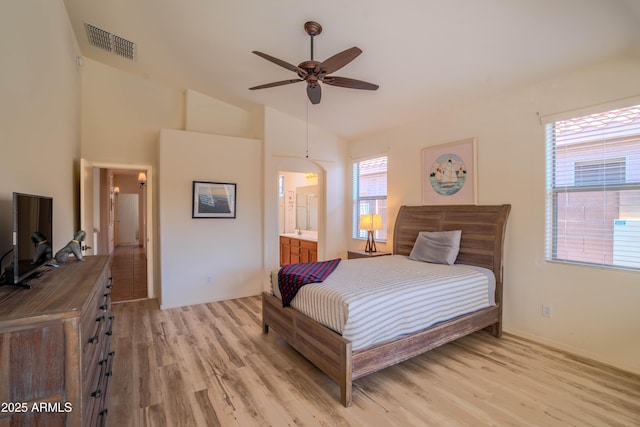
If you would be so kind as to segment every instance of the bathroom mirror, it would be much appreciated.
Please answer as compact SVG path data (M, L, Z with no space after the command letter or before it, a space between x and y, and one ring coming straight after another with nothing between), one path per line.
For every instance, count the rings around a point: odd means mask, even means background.
M296 228L300 230L318 231L318 185L310 185L310 186L298 187L296 189Z

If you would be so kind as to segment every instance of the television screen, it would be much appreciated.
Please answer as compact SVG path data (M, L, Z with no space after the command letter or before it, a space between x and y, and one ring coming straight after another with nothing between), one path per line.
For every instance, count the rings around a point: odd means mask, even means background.
M53 228L52 224L53 208L52 197L24 194L13 192L13 250L14 258L13 271L15 284L20 283L31 276L37 268L52 258L52 236Z

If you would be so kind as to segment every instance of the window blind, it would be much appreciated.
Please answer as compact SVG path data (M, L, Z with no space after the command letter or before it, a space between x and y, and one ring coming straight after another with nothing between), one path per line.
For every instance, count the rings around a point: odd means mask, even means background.
M554 261L621 268L640 269L640 105L636 105L552 122L546 125L547 194L546 207L546 259Z
M383 156L353 163L353 205L352 228L352 238L367 239L367 231L363 230L359 230L359 219L361 214L378 214L382 215L382 219L383 229L374 232L374 237L376 241L387 241L387 157Z

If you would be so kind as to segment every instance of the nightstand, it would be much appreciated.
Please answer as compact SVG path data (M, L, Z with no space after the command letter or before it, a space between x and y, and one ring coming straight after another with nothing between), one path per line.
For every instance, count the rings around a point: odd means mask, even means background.
M365 258L371 258L381 256L391 255L391 253L385 252L375 251L377 252L367 252L363 250L361 251L348 251L348 259Z

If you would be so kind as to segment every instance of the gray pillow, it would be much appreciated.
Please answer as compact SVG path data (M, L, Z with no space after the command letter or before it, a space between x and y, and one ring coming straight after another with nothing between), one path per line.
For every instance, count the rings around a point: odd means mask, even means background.
M424 262L453 265L459 252L462 230L451 230L453 231L429 232L420 232L409 256L410 259Z

